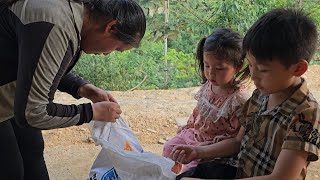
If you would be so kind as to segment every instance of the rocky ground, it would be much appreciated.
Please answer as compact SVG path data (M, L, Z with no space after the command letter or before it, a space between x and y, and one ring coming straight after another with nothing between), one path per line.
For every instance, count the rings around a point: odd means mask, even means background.
M145 150L160 154L162 151L163 141L174 136L177 128L175 118L188 117L196 103L193 98L199 87L194 88L189 88L170 90L158 90L122 92L111 92L119 102L123 111L122 117L127 121L138 137ZM90 137L90 132L87 124L82 126L60 129L43 131L45 142L45 156L50 176L54 180L63 180L68 179L75 180L86 179L90 168L96 156L100 150L101 147L95 146ZM320 101L320 81L319 83L320 66L315 65L311 67L306 75L309 87L317 99ZM76 101L70 96L64 93L56 93L56 102L64 104L77 104L90 101L84 99ZM307 180L320 179L320 161L311 164Z

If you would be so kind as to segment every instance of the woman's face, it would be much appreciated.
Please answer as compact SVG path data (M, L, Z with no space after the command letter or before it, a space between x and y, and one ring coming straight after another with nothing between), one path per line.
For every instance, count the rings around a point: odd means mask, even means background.
M133 48L134 47L121 41L116 37L112 34L102 33L97 32L95 33L91 33L86 36L82 37L81 43L81 47L84 52L88 54L105 54L105 55L109 54L114 51L123 51L128 50Z
M85 53L90 54L105 54L105 55L109 54L114 51L123 51L128 50L133 48L133 46L129 44L125 43L121 41L114 35L115 31L112 27L118 22L115 20L113 20L109 22L103 27L101 27L101 25L94 22L90 22L90 18L88 18L84 20L82 29L81 34L81 48Z

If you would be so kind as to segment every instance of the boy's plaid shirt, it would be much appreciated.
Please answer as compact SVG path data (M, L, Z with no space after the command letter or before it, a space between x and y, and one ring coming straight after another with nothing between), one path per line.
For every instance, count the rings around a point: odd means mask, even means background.
M303 79L301 86L285 101L280 105L271 110L266 110L268 100L268 96L261 94L259 90L255 90L252 96L245 105L243 111L242 118L240 118L240 122L245 128L245 134L241 144L240 152L238 156L239 162L237 178L241 178L266 175L271 174L274 168L277 159L282 149L302 150L309 153L306 165L300 175L299 179L304 179L306 175L306 169L309 162L318 160L318 152L320 145L319 141L320 131L320 127L319 123L320 113L318 103L309 91L306 84Z

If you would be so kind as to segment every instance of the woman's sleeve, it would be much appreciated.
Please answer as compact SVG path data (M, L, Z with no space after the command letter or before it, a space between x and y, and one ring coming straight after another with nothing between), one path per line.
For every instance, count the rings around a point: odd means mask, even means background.
M79 99L81 98L79 91L80 87L84 85L89 83L89 82L83 79L79 76L73 73L74 72L70 72L63 76L58 86L58 89L63 92L65 92L73 96L74 98Z
M40 129L51 129L75 125L79 125L91 121L93 114L91 104L71 105L65 105L53 103L52 98L56 89L68 66L73 56L74 49L71 41L67 33L60 27L47 22L36 22L23 25L19 31L18 36L19 60L15 101L15 117L20 125Z

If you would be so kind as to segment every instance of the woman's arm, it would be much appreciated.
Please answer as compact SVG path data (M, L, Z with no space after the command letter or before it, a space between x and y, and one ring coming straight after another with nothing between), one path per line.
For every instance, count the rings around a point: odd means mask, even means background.
M15 117L20 125L40 129L51 129L79 125L90 122L94 117L98 120L111 121L121 113L120 107L115 103L109 102L101 102L92 106L91 103L76 105L66 105L58 104L53 102L53 96L55 91L73 56L73 46L68 33L62 27L46 22L37 22L29 24L21 25L18 35L19 57L19 66L16 84L15 109Z

